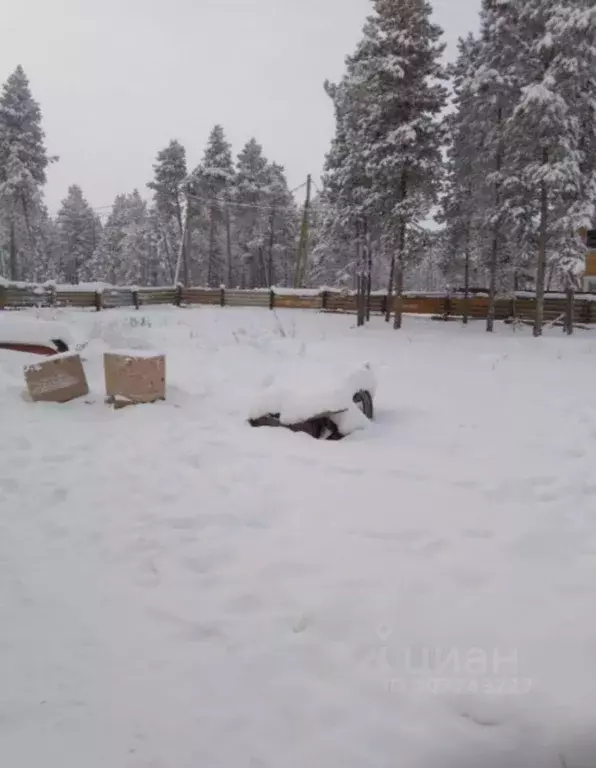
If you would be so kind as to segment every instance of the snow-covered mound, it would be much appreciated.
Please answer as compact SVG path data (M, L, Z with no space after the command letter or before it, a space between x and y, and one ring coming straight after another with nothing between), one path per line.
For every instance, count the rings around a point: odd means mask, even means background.
M267 380L264 389L258 394L250 411L249 418L254 419L270 414L279 414L281 424L294 424L328 412L333 413L332 417L341 433L347 435L358 429L366 428L369 422L360 409L353 401L354 396L358 391L366 390L374 397L377 385L376 379L372 370L368 364L348 371L327 364L308 362L302 359Z
M59 322L39 319L23 313L0 313L0 343L51 344L52 340L60 339L70 347L75 343L69 327L65 324Z

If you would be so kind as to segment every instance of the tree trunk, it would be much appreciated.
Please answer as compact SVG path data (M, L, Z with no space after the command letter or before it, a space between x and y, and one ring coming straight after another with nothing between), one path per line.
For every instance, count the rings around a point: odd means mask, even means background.
M262 288L267 286L267 275L265 259L264 250L262 246L259 246L258 253L259 257L258 270L258 284L256 287Z
M403 300L404 278L404 257L406 234L406 223L402 216L399 230L398 251L396 264L395 287L396 302L393 326L394 330L401 330L403 319Z
M363 297L363 275L360 271L357 275L356 286L356 303L357 323L357 327L360 327L364 325L362 295Z
M358 327L364 325L364 318L362 297L363 295L363 282L364 278L363 271L362 246L361 235L361 228L360 221L358 219L355 225L356 269L356 300L357 322Z
M270 233L268 249L267 281L270 288L273 286L274 277L273 270L273 253L275 241L275 233L274 229L275 221L275 208L272 207L270 217Z
M491 249L491 256L489 266L489 297L486 328L487 332L494 332L497 286L497 277L499 257L500 241L500 209L501 195L499 175L502 167L502 159L503 149L500 137L495 158L495 171L497 175L497 180L495 184L495 217L493 227L493 235ZM499 106L497 110L497 127L500 135L502 128L502 108Z
M538 337L542 335L544 322L544 304L547 254L548 232L548 188L545 180L542 180L540 186L540 217L539 240L536 279L536 296L535 319L533 333L534 337ZM549 163L549 154L547 149L543 149L542 160L543 166Z
M395 270L395 292L396 296L394 320L393 325L394 331L402 328L404 274L404 264L406 237L406 223L403 210L402 211L400 215L398 241L398 249ZM407 173L405 169L402 172L400 182L400 203L402 207L407 197Z
M231 233L231 220L229 208L226 204L226 209L225 213L226 219L226 251L227 273L227 287L232 288L232 256Z
M190 259L191 237L190 214L190 206L187 206L186 219L183 234L183 280L185 287L188 287L190 283Z
M37 266L37 255L36 244L31 224L27 202L24 196L22 196L21 200L30 247L31 251L31 276L35 280L37 276L36 274Z
M209 247L208 266L207 281L207 285L209 288L214 287L215 259L216 237L215 238L216 233L215 210L214 206L211 206L210 213Z
M464 292L463 315L463 324L467 325L469 321L469 313L470 303L469 299L470 277L470 229L468 225L466 233L465 258L464 267Z
M166 257L167 266L171 280L175 282L176 276L175 278L176 265L173 261L171 253L170 245L167 230L162 226L161 231L162 239Z
M309 240L309 215L311 200L312 177L308 173L306 185L306 195L302 220L294 281L294 288L301 288L307 273L307 267Z
M550 291L552 286L552 282L554 275L555 268L555 264L554 263L549 267L546 282L546 291Z
M16 236L14 220L11 218L10 229L10 278L13 282L18 280L18 262L17 255Z
M396 264L396 256L395 251L393 251L390 266L390 274L386 300L385 315L385 321L389 322L391 317L393 294L393 288L395 280Z
M180 238L183 238L185 226L183 222L182 209L180 199L180 194L176 192L176 217L179 227ZM187 206L188 208L189 202L187 198Z
M371 315L371 303L372 281L372 265L373 261L372 256L372 252L371 237L368 220L365 221L366 230L366 238L367 260L366 270L367 274L366 293L366 321L370 323Z
M567 279L566 290L566 301L565 324L565 331L567 335L572 335L574 331L574 293L571 281L568 277Z

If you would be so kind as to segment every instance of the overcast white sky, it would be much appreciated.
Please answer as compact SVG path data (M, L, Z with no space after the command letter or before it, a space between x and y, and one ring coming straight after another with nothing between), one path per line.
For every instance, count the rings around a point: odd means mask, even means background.
M291 186L298 186L310 171L318 179L333 130L333 111L322 85L325 78L336 79L342 75L344 57L354 48L372 0L0 0L0 22L3 34L0 49L0 81L4 81L17 64L22 64L30 79L33 94L42 106L48 149L61 160L51 168L46 194L51 213L56 211L70 184L79 183L94 207L110 205L116 194L137 188L145 195L156 152L175 137L186 146L190 168L198 163L211 127L218 122L224 125L235 154L252 134L263 144L267 157L285 166ZM458 37L477 27L480 0L434 0L436 19L445 29L449 55L453 54Z

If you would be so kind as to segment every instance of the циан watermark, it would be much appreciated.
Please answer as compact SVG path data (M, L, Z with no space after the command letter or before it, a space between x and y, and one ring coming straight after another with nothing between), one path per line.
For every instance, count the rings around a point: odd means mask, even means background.
M388 641L392 633L386 627L376 632L383 644L381 650L384 666L390 673L388 688L391 693L421 693L437 695L480 694L491 696L516 696L528 694L532 688L532 679L522 674L518 649L493 647L428 647L424 646L406 647L399 650L391 648Z

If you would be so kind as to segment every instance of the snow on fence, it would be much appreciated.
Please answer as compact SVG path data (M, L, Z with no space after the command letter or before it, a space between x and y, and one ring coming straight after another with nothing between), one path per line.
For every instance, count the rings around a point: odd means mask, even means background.
M196 287L165 287L161 288L135 287L117 287L100 285L64 286L0 282L0 310L45 307L79 308L100 311L106 309L129 307L139 309L146 306L171 305L182 307L201 305L212 305L224 307L256 307L274 309L308 309L321 311L355 313L357 301L355 293L330 289L287 289L283 288L246 290L212 289ZM440 294L406 293L403 299L404 313L437 316L445 318L463 316L465 307L465 298L460 293ZM514 317L533 320L536 298L526 291L498 299L496 303L496 319L505 320ZM596 323L596 296L591 294L576 294L573 303L573 319L575 323ZM568 307L565 294L551 293L545 298L545 320L550 323L564 316ZM475 290L468 300L468 313L471 319L485 319L488 311L488 295ZM375 314L385 313L387 305L387 296L375 291L371 297L371 311Z

